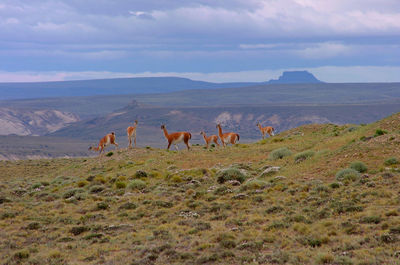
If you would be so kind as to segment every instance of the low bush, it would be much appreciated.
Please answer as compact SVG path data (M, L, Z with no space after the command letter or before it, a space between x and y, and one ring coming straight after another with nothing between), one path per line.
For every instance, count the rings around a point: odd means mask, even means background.
M368 168L367 167L363 162L359 161L355 161L350 164L350 168L355 170L361 173L367 172Z
M111 151L106 154L107 157L111 157L114 153Z
M283 148L276 149L272 151L269 155L269 159L273 160L282 159L284 157L289 156L293 153L286 147L281 147Z
M134 175L134 178L144 178L148 177L148 176L147 172L141 170L137 170Z
M241 186L241 190L243 191L246 190L253 190L262 189L266 188L269 184L268 183L264 181L259 180L255 180L257 179L246 182L245 184Z
M384 163L387 167L388 166L399 164L399 162L397 158L393 157L386 159Z
M381 129L377 129L375 132L374 137L380 136L388 133L387 132L387 131Z
M97 209L100 210L105 210L109 208L109 205L105 202L101 202L97 203Z
M225 169L218 172L216 176L217 178L218 183L222 184L223 183L230 180L236 180L242 183L246 180L246 177L239 169L235 168L227 168L229 169Z
M146 183L144 181L137 179L136 180L132 180L129 185L129 188L135 190L142 190L146 188Z
M348 169L343 169L337 172L336 175L336 180L341 181L355 181L360 178L360 173L357 171L351 168L346 168Z
M315 155L315 152L311 150L306 150L308 151L304 151L299 153L295 155L294 159L296 163L298 163L307 159L310 158Z
M115 184L116 188L119 189L125 189L127 185L125 182L121 181L117 181Z

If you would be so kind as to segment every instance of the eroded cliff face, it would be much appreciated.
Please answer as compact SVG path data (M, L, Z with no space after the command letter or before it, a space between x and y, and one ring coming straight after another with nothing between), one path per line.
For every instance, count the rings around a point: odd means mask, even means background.
M81 119L76 114L55 110L34 110L36 111L8 108L0 108L0 135L8 135L12 134L19 135L44 135L58 130L72 123L79 121Z

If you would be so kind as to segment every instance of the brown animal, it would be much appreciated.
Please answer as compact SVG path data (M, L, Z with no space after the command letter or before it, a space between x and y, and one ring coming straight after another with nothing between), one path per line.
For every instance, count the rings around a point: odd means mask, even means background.
M170 148L171 144L174 144L176 149L178 150L178 148L177 144L183 141L186 145L188 150L190 150L189 140L192 138L191 133L187 132L177 132L169 134L168 133L166 128L165 125L161 125L161 129L163 130L165 138L167 139L168 143L167 151Z
M270 126L262 127L260 123L259 122L255 125L258 126L262 134L263 139L264 139L267 132L270 137L271 137L275 135L275 130L274 128Z
M206 148L208 149L210 143L213 142L218 146L220 146L218 142L218 136L216 135L212 135L208 137L207 137L205 132L203 131L201 131L200 134L203 135L204 140L206 144Z
M88 150L100 151L100 155L104 150L104 149L107 145L112 144L116 146L116 148L118 148L118 144L115 141L115 134L114 132L110 132L112 133L108 134L102 138L99 142L98 147L94 147L90 146Z
M227 133L222 133L221 125L219 124L218 123L216 127L218 128L219 136L224 147L228 144L231 143L232 145L236 143L240 138L239 134L231 132Z
M129 142L128 148L132 148L132 137L134 141L134 145L136 149L136 130L138 122L136 119L133 126L129 126L126 131L127 131L127 134Z

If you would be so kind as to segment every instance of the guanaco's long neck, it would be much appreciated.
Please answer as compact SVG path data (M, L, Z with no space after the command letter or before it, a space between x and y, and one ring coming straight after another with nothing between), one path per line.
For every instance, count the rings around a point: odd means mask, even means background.
M166 128L164 126L163 131L165 136L168 140L169 136Z
M218 125L219 136L222 136L222 130L220 125Z
M262 128L261 124L258 124L259 129L262 131L263 128Z
M207 138L205 133L203 133L203 137L206 142L207 142Z

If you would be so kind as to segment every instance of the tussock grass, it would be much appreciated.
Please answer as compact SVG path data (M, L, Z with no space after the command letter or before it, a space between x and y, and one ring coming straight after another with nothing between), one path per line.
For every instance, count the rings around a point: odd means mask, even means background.
M269 159L274 160L282 159L283 158L287 156L289 156L293 153L286 147L283 147L276 149L272 151L269 155Z

